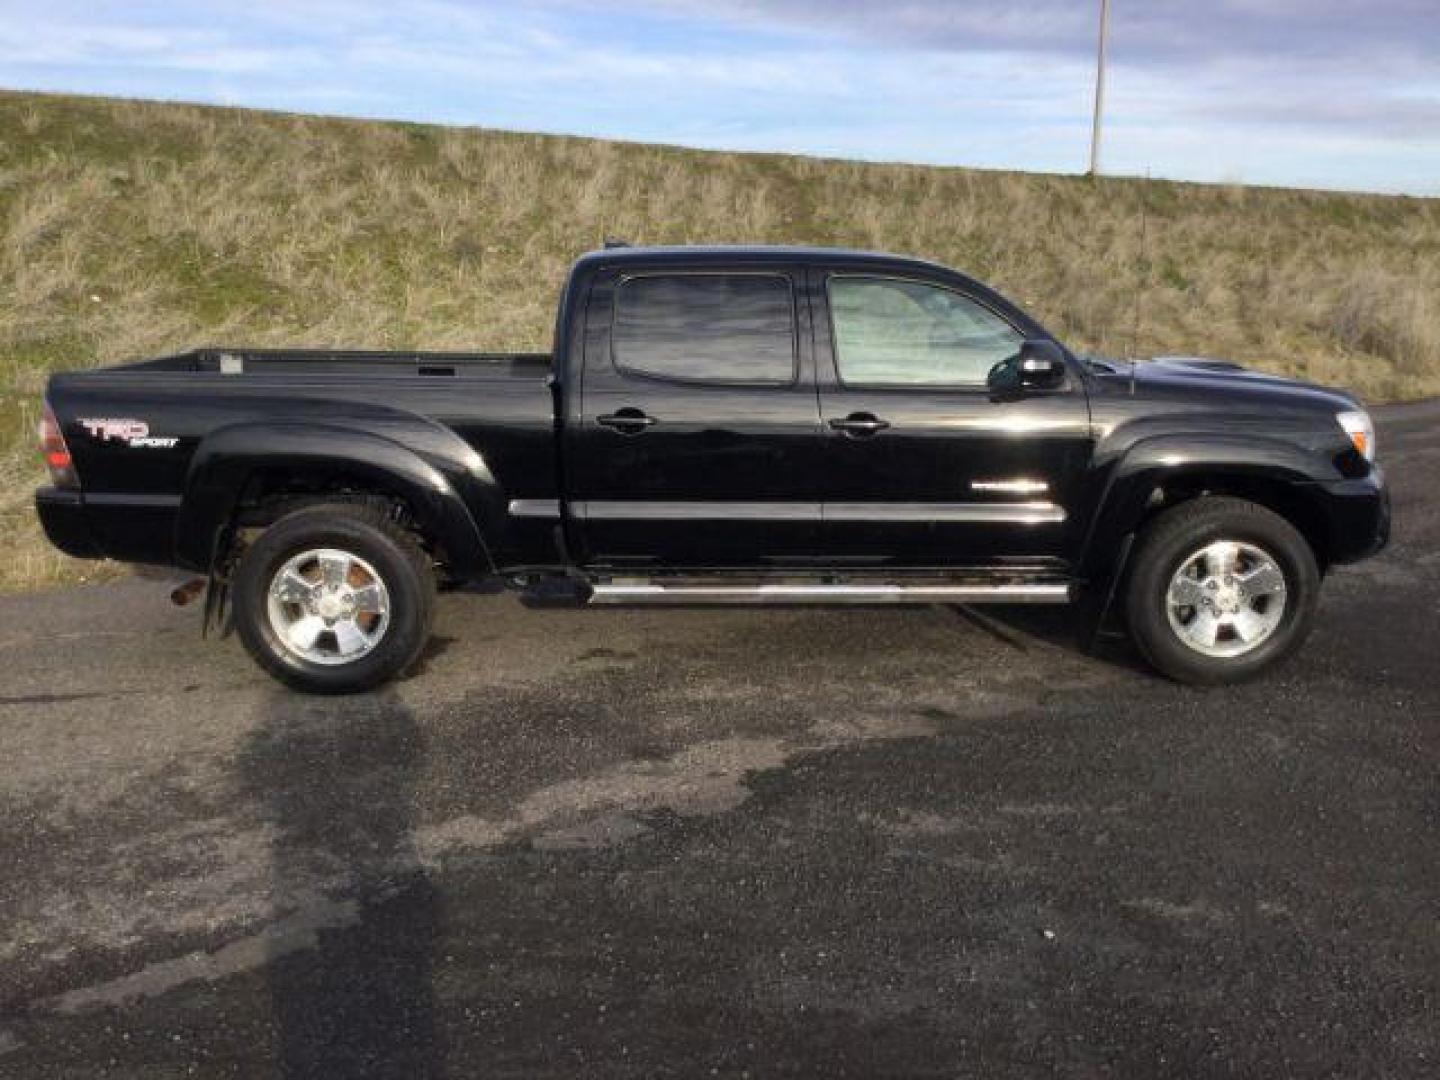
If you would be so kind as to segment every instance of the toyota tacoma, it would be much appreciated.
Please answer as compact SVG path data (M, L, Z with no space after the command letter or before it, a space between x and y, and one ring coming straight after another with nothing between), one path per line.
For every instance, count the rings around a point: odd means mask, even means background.
M1209 685L1247 678L1299 647L1314 622L1321 580L1330 566L1370 556L1387 542L1390 512L1370 418L1350 394L1214 361L1170 359L1133 364L1079 357L1011 301L942 265L882 254L809 248L616 246L580 257L561 292L552 353L516 354L207 349L123 366L55 374L48 384L41 438L52 481L35 496L49 539L72 556L181 567L208 580L207 613L230 619L246 649L272 675L301 690L336 693L373 687L411 666L427 642L438 588L506 586L544 604L1067 603L1089 597L1093 618L1119 620L1152 666L1180 681Z

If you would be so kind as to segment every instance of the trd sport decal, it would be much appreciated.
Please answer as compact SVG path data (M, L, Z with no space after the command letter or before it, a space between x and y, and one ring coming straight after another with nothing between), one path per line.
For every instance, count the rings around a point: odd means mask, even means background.
M172 448L179 442L177 437L154 437L150 435L148 423L133 419L100 418L102 419L79 419L78 423L88 431L91 436L105 442L120 441L133 448Z

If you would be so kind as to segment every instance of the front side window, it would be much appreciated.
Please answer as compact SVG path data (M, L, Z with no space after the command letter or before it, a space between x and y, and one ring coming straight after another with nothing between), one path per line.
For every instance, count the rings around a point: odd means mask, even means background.
M622 371L657 378L699 383L789 385L795 378L794 310L790 282L783 276L764 274L679 274L642 276L623 281L618 292L613 329L614 362Z
M827 283L840 379L850 385L896 386L984 384L992 366L1016 354L1024 336L991 310L952 290L916 282L884 278L834 277Z

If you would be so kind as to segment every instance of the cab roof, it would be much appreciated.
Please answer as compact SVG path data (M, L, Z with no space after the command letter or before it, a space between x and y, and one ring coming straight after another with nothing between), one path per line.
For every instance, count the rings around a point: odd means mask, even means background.
M648 265L726 263L781 263L867 265L880 267L920 269L952 275L957 272L938 263L913 257L880 252L832 247L773 245L702 245L638 246L616 245L582 255L576 266L597 264L623 266L634 262Z

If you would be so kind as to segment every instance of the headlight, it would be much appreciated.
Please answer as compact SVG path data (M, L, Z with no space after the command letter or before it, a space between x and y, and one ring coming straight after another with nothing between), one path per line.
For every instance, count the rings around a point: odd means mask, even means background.
M1362 410L1355 410L1337 413L1337 421L1356 448L1368 461L1374 461L1376 444L1373 422L1369 414Z

